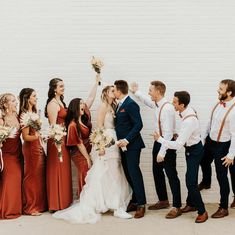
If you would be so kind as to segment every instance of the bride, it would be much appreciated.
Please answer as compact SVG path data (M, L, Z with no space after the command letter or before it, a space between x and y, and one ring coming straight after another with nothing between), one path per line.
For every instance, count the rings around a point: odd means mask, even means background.
M98 151L92 150L91 155L93 164L88 172L85 180L86 183L81 192L79 202L74 203L71 207L57 212L53 214L54 218L67 220L72 223L77 223L81 224L86 223L95 223L100 219L101 215L109 210L114 210L114 216L126 219L132 218L132 215L126 213L127 206L131 198L132 192L130 187L125 177L121 163L121 159L119 149L115 144L109 148ZM116 140L116 135L114 127L115 101L114 90L114 86L107 86L103 89L101 97L102 101L97 114L97 127L104 127L112 137Z

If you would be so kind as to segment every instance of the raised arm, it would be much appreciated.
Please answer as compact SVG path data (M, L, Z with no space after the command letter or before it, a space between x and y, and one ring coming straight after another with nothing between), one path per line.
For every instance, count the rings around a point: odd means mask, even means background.
M102 103L99 107L97 111L97 127L100 128L104 127L104 122L107 108L105 103Z
M88 97L86 101L86 103L89 109L90 109L95 99L97 91L98 84L101 80L101 78L99 74L97 74L96 77L96 81L92 88Z

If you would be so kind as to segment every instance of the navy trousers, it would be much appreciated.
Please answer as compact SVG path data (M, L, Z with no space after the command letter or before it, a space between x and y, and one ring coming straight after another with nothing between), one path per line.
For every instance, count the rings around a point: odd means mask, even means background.
M157 162L156 158L158 154L161 147L161 144L156 141L155 140L152 152L152 169L153 173L156 192L160 201L168 200L164 170L165 168L165 172L168 178L169 183L173 197L173 207L179 208L182 206L181 201L181 196L180 181L178 177L178 173L176 169L176 150L167 149L166 153L165 158L163 162L157 163Z
M198 188L198 175L199 167L201 160L203 156L203 146L201 142L198 143L189 147L185 147L186 162L187 166L186 175L186 184L188 191L188 195L186 201L188 206L196 207L198 211L198 214L202 215L205 211L205 208L200 192Z
M139 205L145 205L146 203L146 199L144 185L142 174L139 166L141 149L137 150L130 150L123 152L121 150L121 156L123 168L127 179L133 191L131 203L133 203Z

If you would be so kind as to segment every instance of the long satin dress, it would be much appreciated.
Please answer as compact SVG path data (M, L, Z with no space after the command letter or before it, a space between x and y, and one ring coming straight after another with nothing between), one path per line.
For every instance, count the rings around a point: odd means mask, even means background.
M19 133L13 138L9 138L3 143L2 150L2 155L4 164L4 168L0 175L0 219L12 219L21 216L22 212L22 169L20 159L21 147L20 134Z
M23 207L23 213L29 215L37 212L41 213L47 210L46 186L45 175L45 156L41 145L39 139L32 141L24 141L22 149L24 158L24 166L23 189L23 194L24 198ZM34 135L35 131L33 128L29 127L29 135Z
M49 210L54 211L60 210L69 207L72 202L72 185L71 164L71 160L67 149L64 143L66 138L64 136L64 140L62 146L62 154L63 162L60 162L58 155L58 152L53 140L49 138L47 145L47 161L46 172L47 192L48 204ZM60 107L57 117L57 124L64 124L67 113L67 109Z
M91 126L80 125L80 135L78 134L77 129L76 123L72 120L68 128L67 145L70 149L70 154L75 165L77 169L77 178L78 186L77 195L79 199L79 197L83 187L85 184L85 178L89 169L88 168L87 160L86 159L79 150L77 146L78 145L83 143L88 153L88 155L91 151L91 145L89 140L89 136L91 131ZM87 123L90 123L90 114L89 117L89 122Z

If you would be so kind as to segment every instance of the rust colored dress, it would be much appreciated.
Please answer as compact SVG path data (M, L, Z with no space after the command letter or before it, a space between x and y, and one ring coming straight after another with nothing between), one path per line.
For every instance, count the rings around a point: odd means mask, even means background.
M20 134L19 133L13 138L9 138L3 143L2 150L2 154L4 165L3 172L0 173L0 219L12 219L21 216L22 212L22 189L21 191L22 183L22 169L20 159L21 147Z
M91 131L91 125L86 126L84 125L80 125L80 135L78 134L76 124L74 121L71 121L68 128L67 145L70 149L70 154L73 161L77 169L77 178L78 186L77 195L79 199L79 197L83 187L85 184L85 178L87 174L88 169L89 170L86 158L82 155L77 146L77 145L81 144L85 144L84 145L89 155L92 147L89 140L89 136ZM90 119L90 113L87 108L86 113L89 119L87 123L91 124Z
M24 141L22 149L24 158L24 166L23 189L23 194L24 198L23 207L23 213L28 215L32 214L36 212L43 212L47 210L46 188L45 173L45 156L39 140L39 139L32 141ZM34 135L35 131L33 128L29 127L29 135Z
M47 163L46 172L47 192L48 204L49 210L55 211L64 209L70 206L72 202L72 185L71 164L71 160L67 149L65 145L65 136L64 141L62 145L62 152L63 162L60 162L58 155L58 152L53 140L49 138L47 145ZM57 118L57 124L64 124L65 119L67 114L67 109L60 107Z

